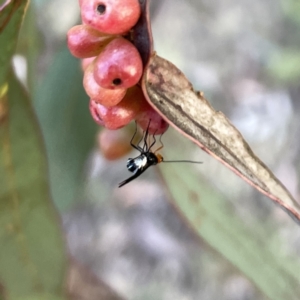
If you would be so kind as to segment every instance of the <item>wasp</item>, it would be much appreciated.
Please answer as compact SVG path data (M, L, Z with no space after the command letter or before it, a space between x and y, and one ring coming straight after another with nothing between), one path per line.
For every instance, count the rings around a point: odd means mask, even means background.
M137 125L134 134L130 142L131 146L135 149L141 153L135 158L128 158L127 163L127 168L129 172L133 173L133 175L120 183L119 184L119 188L125 185L138 177L143 173L151 166L156 165L163 162L166 163L180 162L195 163L203 163L189 160L185 160L165 161L162 155L159 154L158 151L164 147L161 140L162 134L159 139L161 146L153 152L152 149L156 143L155 132L153 135L153 143L148 142L149 136L149 128L151 120L150 120L146 130L141 140L135 145L133 141L137 133ZM143 139L144 143L142 147L139 145Z

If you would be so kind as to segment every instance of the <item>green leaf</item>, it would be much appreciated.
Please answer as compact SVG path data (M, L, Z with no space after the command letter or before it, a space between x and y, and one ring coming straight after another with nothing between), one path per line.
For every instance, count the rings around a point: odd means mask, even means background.
M35 104L45 140L49 164L52 194L57 207L61 210L65 209L74 201L78 187L80 183L80 177L84 163L90 150L94 143L96 127L89 113L89 102L82 86L82 72L80 68L79 60L72 57L66 47L64 50L58 53L42 83L39 87L35 96Z
M300 18L299 20L300 14L300 4L298 0L291 0L285 1L287 0L281 0L280 3L284 13L288 16L287 17L294 21L297 25L297 23L299 24L300 22Z
M9 85L8 95L0 97L0 105L3 112L0 124L0 249L0 277L5 290L11 299L19 297L25 298L37 293L49 293L55 296L61 296L66 263L64 251L64 244L59 223L59 219L49 198L49 192L47 182L47 172L46 163L37 123L30 104L30 100L18 81L11 74L8 81Z
M5 292L4 288L1 283L1 277L0 280L0 300L5 300Z
M204 179L189 166L183 164L179 167L174 165L165 164L160 170L163 176L165 182L180 212L197 234L211 246L246 275L263 293L271 299L277 300L288 299L299 299L300 291L300 275L299 277L300 263L299 258L291 257L289 258L280 251L281 247L279 241L268 243L270 240L265 224L256 223L251 225L246 226L244 220L240 219L237 215L234 208L219 194L211 187L208 186ZM180 150L175 147L169 147L169 157L180 157Z
M23 296L10 299L13 300L60 300L65 299L59 296L57 296L46 294L40 294L40 293L38 294L30 295L29 297L25 297Z
M32 91L36 85L40 78L40 74L41 72L38 67L37 60L40 59L39 55L44 52L45 43L40 39L42 38L37 21L39 14L36 8L36 5L29 5L25 15L23 23L20 31L16 53L21 55L25 57L27 62L27 76L26 81L28 90Z
M22 23L23 17L25 13L28 2L27 0L12 0L4 4L0 8L0 67L0 88L5 84L8 71L10 67L10 62L11 58L15 51L18 36L20 27Z
M278 53L274 54L269 57L269 71L271 76L275 77L279 80L283 82L294 82L298 83L300 76L299 63L300 65L300 55L298 50L288 49L283 49Z

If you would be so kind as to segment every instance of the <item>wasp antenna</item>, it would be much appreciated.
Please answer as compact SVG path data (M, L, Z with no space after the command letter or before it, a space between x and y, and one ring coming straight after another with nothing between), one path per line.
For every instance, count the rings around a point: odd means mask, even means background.
M203 162L194 161L186 160L173 160L169 161L163 160L162 163L176 163L174 162L183 163L189 163L202 164Z

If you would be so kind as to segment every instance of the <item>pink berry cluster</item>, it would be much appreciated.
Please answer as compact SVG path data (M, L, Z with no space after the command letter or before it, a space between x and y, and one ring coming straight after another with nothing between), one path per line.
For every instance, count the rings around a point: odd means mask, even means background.
M139 20L141 13L140 5L138 0L79 0L81 12L82 24L71 28L68 33L68 46L72 54L76 57L82 59L82 65L84 72L83 86L90 99L90 111L93 118L97 124L102 125L109 129L117 129L123 127L135 119L140 127L145 131L151 119L149 131L150 134L162 134L169 126L162 118L147 102L139 83L143 73L143 63L137 48L133 45L129 39L131 30Z

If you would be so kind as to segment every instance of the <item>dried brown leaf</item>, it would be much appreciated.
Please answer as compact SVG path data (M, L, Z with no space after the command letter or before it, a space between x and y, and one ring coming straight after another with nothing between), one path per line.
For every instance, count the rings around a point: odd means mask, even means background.
M134 27L131 32L131 39L133 43L138 50L141 56L143 63L144 67L147 64L150 57L153 51L153 39L151 29L150 17L149 12L149 1L147 0L139 0L140 5L141 9L141 15L137 23Z
M154 54L150 59L144 73L142 84L144 92L149 102L171 125L198 145L209 154L220 161L251 185L278 204L300 224L300 205L291 195L283 185L268 168L265 164L258 159L244 139L240 132L234 127L222 112L215 111L209 103L204 97L203 93L194 91L192 85L181 71L174 65L168 61Z

